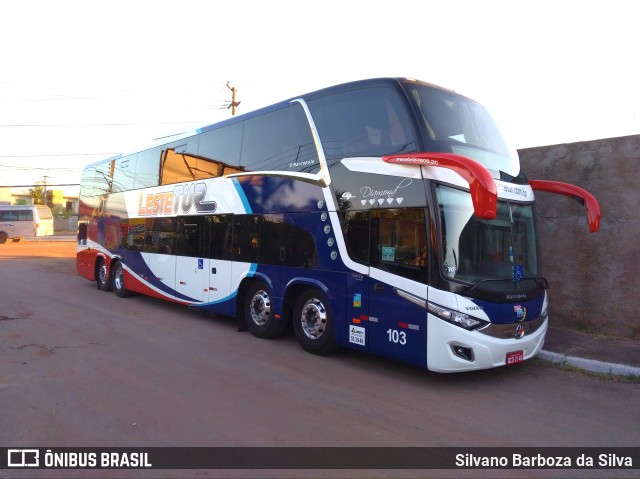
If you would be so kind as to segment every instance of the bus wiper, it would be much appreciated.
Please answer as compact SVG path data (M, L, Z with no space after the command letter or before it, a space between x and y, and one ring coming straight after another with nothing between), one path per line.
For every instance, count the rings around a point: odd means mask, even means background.
M542 277L524 277L517 282L520 283L526 280L530 280L534 281L539 288L545 290L549 289L549 284L546 278ZM467 287L463 290L466 294L474 290L484 283L493 282L511 282L515 284L515 282L511 280L505 279L485 279L476 283L472 286Z

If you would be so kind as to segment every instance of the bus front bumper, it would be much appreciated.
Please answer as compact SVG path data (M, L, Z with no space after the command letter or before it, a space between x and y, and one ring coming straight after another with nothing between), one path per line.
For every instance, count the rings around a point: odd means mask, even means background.
M469 331L429 314L427 332L427 366L429 370L436 372L458 372L492 368L517 363L531 358L541 351L548 326L548 318L544 319L536 330L518 339L514 337L500 338L486 334L479 330ZM514 332L518 323L506 327L512 327Z

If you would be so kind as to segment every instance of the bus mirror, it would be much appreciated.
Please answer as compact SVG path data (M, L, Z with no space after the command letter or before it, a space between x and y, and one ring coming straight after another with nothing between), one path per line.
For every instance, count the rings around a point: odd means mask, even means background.
M561 182L542 180L530 180L529 183L534 190L543 191L573 198L585 206L587 215L589 229L592 233L599 230L601 216L599 204L594 196L587 191L577 186Z
M390 155L382 157L385 162L398 164L437 167L450 169L457 173L469 184L474 208L474 213L477 217L490 220L496 218L497 198L497 190L493 175L482 165L476 161L461 155L438 152L419 152L406 155Z

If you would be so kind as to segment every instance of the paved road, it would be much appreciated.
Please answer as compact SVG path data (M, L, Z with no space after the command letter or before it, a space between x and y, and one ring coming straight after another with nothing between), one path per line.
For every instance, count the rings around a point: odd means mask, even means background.
M317 357L304 352L291 335L275 340L259 340L246 333L238 333L232 320L200 313L142 296L121 299L96 289L95 285L76 274L74 258L28 258L6 255L0 258L0 445L29 447L98 446L509 446L637 446L640 442L640 411L638 404L640 385L609 381L565 370L538 360L510 368L452 375L437 375L385 359L343 350L330 357Z

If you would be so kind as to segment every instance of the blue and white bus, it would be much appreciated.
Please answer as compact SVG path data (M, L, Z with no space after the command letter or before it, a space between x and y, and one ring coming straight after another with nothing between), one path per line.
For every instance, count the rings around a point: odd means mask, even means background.
M385 356L439 372L467 371L519 363L538 354L547 331L547 283L541 273L534 207L534 189L575 197L586 205L590 230L599 229L599 205L586 190L562 183L527 180L515 151L509 149L486 110L479 104L452 91L411 79L389 78L353 82L309 93L203 128L162 145L86 166L82 176L77 262L79 274L124 298L133 291L238 319L239 327L262 339L282 335L290 323L302 348L314 354L327 354L341 347Z

